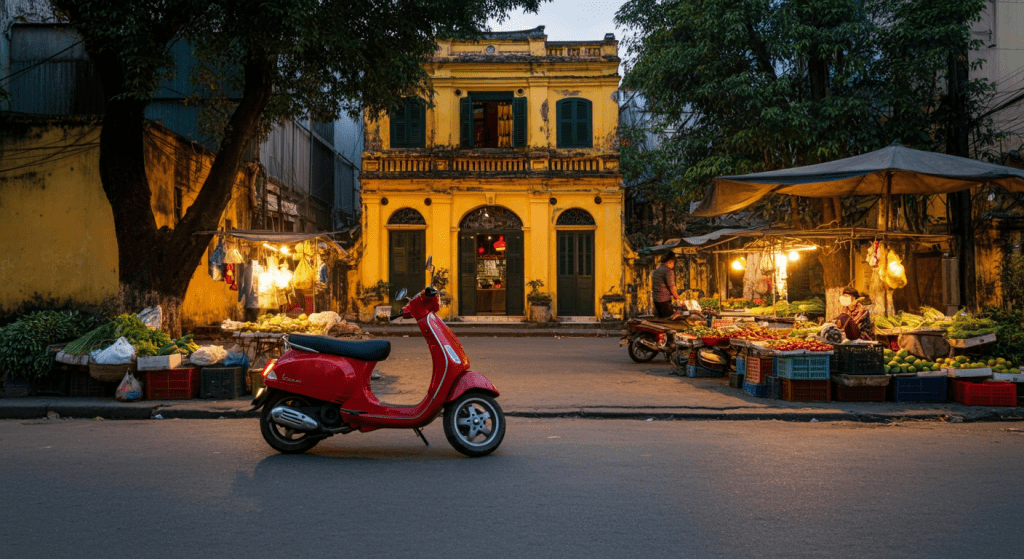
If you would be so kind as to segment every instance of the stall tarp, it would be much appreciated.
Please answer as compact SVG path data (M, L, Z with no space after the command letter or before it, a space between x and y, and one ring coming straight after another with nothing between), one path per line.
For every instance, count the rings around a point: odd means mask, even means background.
M265 231L243 230L233 230L223 232L223 234L249 241L285 244L290 244L313 239L322 239L328 242L345 257L349 253L327 236L335 233L324 232L314 233L296 233Z
M834 161L800 167L735 176L717 177L705 198L694 212L694 216L716 216L740 210L773 193L812 197L840 197L854 195L869 195L936 194L960 191L985 183L1001 186L1011 192L1024 192L1024 170L951 155L911 149L896 142L884 149Z

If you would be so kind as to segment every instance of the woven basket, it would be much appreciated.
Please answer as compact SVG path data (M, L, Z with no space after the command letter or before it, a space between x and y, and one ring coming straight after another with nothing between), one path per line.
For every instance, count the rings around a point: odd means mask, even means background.
M88 367L90 376L94 379L101 382L120 382L124 377L126 373L130 372L135 376L137 371L137 365L135 360L128 364L108 365L96 363L90 360Z

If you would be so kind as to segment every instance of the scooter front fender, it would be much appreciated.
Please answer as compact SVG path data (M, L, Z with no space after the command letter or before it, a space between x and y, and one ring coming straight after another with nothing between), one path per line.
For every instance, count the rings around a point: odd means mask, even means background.
M498 397L499 393L492 383L485 377L481 374L473 371L467 370L457 381L450 391L445 402L446 404L452 402L460 397L467 392L473 390L478 390L487 393L493 397Z

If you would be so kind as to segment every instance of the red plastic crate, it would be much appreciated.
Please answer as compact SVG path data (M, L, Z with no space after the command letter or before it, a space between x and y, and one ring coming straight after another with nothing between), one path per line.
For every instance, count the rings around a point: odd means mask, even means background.
M773 361L773 357L756 357L752 356L747 359L745 366L746 370L745 374L746 378L746 382L755 383L760 383L765 382L772 373Z
M192 399L198 397L200 388L200 368L181 368L177 369L146 371L145 388L146 399Z
M1017 403L1016 387L1013 383L993 381L977 382L955 381L955 401L962 404L972 406L1000 406L1015 407Z
M824 380L800 380L782 379L782 399L787 401L808 402L827 402L831 400L831 385L830 381Z
M877 401L881 402L886 400L886 386L864 386L850 387L834 383L835 384L832 388L834 397L836 401Z

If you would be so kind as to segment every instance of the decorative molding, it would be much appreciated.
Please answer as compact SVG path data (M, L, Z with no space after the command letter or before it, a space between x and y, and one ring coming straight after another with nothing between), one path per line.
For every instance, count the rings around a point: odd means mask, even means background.
M523 228L523 221L513 212L505 208L498 206L486 206L473 211L466 215L460 223L460 230L467 231L510 230L518 230Z

